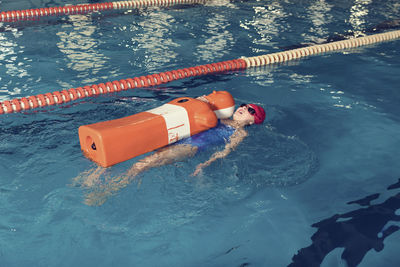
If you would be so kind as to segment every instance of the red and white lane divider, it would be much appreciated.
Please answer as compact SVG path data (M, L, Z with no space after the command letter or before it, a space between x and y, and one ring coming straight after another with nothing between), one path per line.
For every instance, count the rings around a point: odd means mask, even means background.
M9 22L25 20L30 20L37 19L41 17L50 16L59 16L77 14L85 14L98 11L109 10L134 9L137 8L155 6L171 6L181 4L203 4L208 0L133 0L131 1L123 1L89 4L70 5L61 7L54 7L34 9L21 10L7 11L0 13L0 22Z
M7 113L18 112L31 109L65 103L79 99L92 96L137 88L154 86L170 82L175 80L202 75L217 73L228 71L234 71L246 68L246 62L242 59L238 59L193 67L169 71L150 75L131 78L88 86L73 88L66 90L26 97L0 102L0 114Z
M288 61L314 55L350 48L358 47L381 42L388 41L400 38L400 30L335 42L296 49L259 56L243 58L198 66L170 71L150 75L131 78L88 86L59 91L0 102L0 114L17 112L58 104L67 103L74 100L92 96L136 88L154 86L185 78L203 75L219 73L244 69L252 67L261 66Z

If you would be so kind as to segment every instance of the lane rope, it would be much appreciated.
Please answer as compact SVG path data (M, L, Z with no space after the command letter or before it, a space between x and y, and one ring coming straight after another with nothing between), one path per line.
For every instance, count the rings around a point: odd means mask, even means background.
M330 52L373 44L400 38L400 30L334 42L295 49L291 50L252 57L243 57L238 59L174 70L143 76L125 79L65 90L31 96L0 102L0 114L19 112L31 109L59 104L67 103L75 100L93 96L125 90L144 87L150 87L170 82L176 80L203 75L220 73L240 70L252 67L262 66L277 63L285 62L310 56Z
M92 13L92 12L108 10L115 10L132 9L145 7L158 6L170 6L182 4L203 4L208 0L132 0L130 1L121 1L101 3L89 4L85 4L71 5L60 7L53 7L34 9L19 10L7 11L0 12L0 22L13 22L25 20L32 20L37 19L41 17L52 16L57 16Z

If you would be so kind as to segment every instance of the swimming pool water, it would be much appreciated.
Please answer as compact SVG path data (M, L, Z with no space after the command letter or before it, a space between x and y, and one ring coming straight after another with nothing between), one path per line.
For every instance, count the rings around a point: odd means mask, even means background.
M395 266L399 266L399 177L400 143L399 40L375 45L312 57L290 63L183 80L151 88L138 89L85 99L72 103L16 114L1 115L0 122L0 266L319 266ZM117 11L43 19L36 21L0 24L0 101L20 97L187 67L279 51L296 46L370 32L376 25L397 27L400 4L395 1L221 1L199 5L145 8L127 12ZM129 185L112 196L102 206L87 206L84 201L90 189L80 186L74 177L97 166L81 154L77 131L80 125L118 118L153 108L180 96L197 96L216 90L230 90L238 104L254 102L263 105L267 112L266 124L249 128L249 137L230 155L207 168L201 177L190 177L196 166L222 147L201 153L189 160L147 171ZM22 9L64 5L67 1L1 1L2 10ZM133 159L108 169L102 177L102 183L125 172L139 159Z

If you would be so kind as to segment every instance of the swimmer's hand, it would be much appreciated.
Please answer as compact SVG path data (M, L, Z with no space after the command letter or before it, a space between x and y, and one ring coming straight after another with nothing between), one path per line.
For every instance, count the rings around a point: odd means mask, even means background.
M196 99L200 100L206 103L209 103L208 98L207 100L206 95L203 95L196 98Z
M200 164L198 164L195 170L192 174L191 176L196 176L200 174L201 173L202 173L204 167L206 167L210 164L202 163Z

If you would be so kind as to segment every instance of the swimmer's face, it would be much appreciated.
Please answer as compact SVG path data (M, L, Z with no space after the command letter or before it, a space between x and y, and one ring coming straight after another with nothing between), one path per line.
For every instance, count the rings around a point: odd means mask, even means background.
M234 112L233 116L233 120L236 121L243 123L246 125L249 125L254 123L254 116L249 112L248 107L247 105L242 105Z

